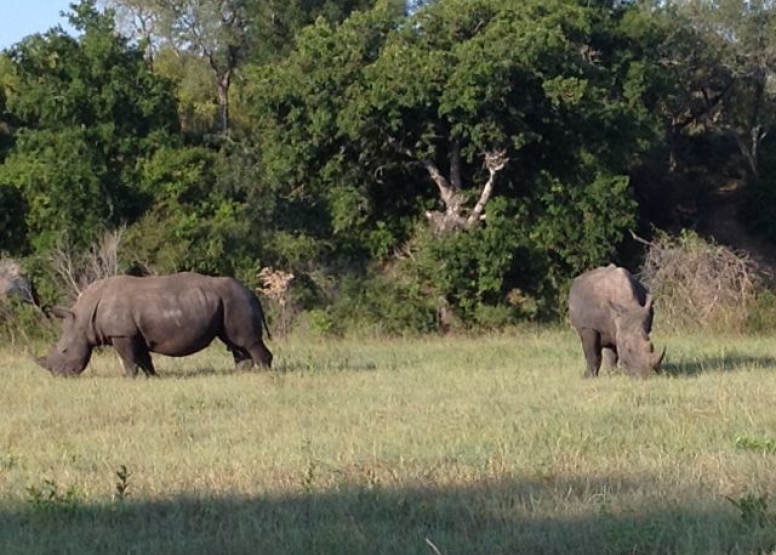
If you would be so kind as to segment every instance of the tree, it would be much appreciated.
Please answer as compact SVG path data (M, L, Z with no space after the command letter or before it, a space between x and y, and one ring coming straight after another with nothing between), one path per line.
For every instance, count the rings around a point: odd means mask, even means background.
M26 228L25 223L26 207L23 199L19 193L18 189L7 183L0 181L0 240L1 250L6 254L19 254L26 242ZM2 164L13 143L13 119L7 112L4 88L0 86L0 164ZM9 79L11 71L11 63L6 55L0 53L0 83L4 83Z
M747 1L743 0L684 0L676 3L689 17L695 30L703 35L706 47L710 50L727 73L726 80L718 94L721 101L713 103L713 110L708 111L707 123L729 134L735 139L746 162L749 174L756 179L759 175L759 151L762 141L776 121L776 98L768 82L773 79L776 66L776 4L770 0Z
M626 174L654 136L644 121L646 112L634 61L626 58L613 68L597 60L615 58L609 40L620 32L615 26L601 34L601 9L578 7L568 2L511 2L504 0L449 0L421 8L408 19L398 18L385 4L347 19L339 27L320 21L297 36L297 47L283 62L259 69L250 79L266 185L271 186L296 209L302 204L310 216L294 219L297 233L336 239L339 246L349 243L348 257L359 252L387 258L414 235L417 219L424 218L436 237L427 241L449 241L449 250L413 240L410 249L430 249L435 267L424 274L439 292L456 302L470 291L479 292L470 304L501 298L515 283L538 290L541 277L518 276L518 266L533 266L558 287L560 277L608 259L634 220L635 203ZM459 278L447 277L455 257ZM496 198L502 198L495 213L489 208ZM454 238L474 232L472 240Z
M104 4L115 9L119 23L134 37L145 42L149 58L171 50L180 61L176 64L167 57L166 67L178 66L176 76L201 72L200 60L204 60L213 78L217 109L215 129L226 134L230 127L230 90L237 70L249 59L255 62L268 62L287 52L297 31L320 16L330 21L340 21L356 9L367 8L374 0L297 0L285 2L273 0L102 0ZM394 4L403 7L403 2L393 0ZM183 73L180 66L185 66Z
M163 144L174 139L177 128L176 108L170 84L151 73L141 51L116 34L111 15L98 13L93 1L86 0L72 7L69 23L83 34L76 40L58 28L27 39L9 51L13 74L5 81L6 110L17 122L13 145L0 169L0 182L15 186L28 204L27 224L36 248L51 246L65 234L74 244L87 244L102 227L113 227L138 218L147 201L136 188L138 161Z

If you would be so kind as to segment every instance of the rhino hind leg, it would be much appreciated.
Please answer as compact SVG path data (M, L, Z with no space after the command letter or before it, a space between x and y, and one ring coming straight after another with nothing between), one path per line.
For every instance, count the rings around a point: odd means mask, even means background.
M235 371L243 371L250 370L253 365L253 361L251 355L244 349L238 347L230 346L229 349L233 356L235 364Z
M602 358L601 336L597 331L589 329L583 329L578 332L581 340L586 361L586 370L583 377L597 377L601 366Z
M270 368L273 358L272 354L260 338L252 345L240 346L232 342L226 335L222 335L218 337L227 347L232 354L235 362L235 370L249 370L253 364L260 368Z
M257 367L263 367L267 369L271 368L273 356L261 339L253 345L247 348L253 361Z
M147 377L157 377L150 354L150 353L145 345L137 338L113 338L113 345L120 357L125 373L126 377L136 378L138 372L138 368L142 369Z

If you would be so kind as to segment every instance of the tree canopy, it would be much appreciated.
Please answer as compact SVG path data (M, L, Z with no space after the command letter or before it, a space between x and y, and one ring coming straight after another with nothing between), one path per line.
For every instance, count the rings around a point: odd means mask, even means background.
M275 267L297 275L294 306L330 325L334 322L377 323L391 331L445 327L450 313L466 325L498 325L522 319L558 316L568 279L587 268L612 261L633 263L639 251L629 232L684 226L681 207L730 179L742 184L761 215L749 219L755 230L776 236L762 203L776 197L769 175L773 157L772 33L773 7L767 2L685 0L670 2L594 2L570 0L439 0L431 2L376 1L158 0L83 0L70 8L75 37L56 29L27 38L0 55L0 240L6 253L40 260L65 241L85 249L104 232L125 227L122 257L126 268L162 272L183 269L235 274L255 284L260 267Z

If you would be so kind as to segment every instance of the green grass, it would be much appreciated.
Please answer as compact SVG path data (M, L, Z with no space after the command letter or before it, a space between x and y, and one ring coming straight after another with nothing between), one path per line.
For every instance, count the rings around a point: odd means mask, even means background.
M776 337L656 337L669 346L664 375L644 381L604 372L598 379L584 379L581 348L572 332L536 329L495 336L389 340L275 340L270 345L276 357L274 372L234 373L229 355L219 346L185 359L156 358L160 380L125 380L113 351L100 353L80 379L53 379L17 350L0 350L0 551L3 555L56 553L199 554L526 554L761 553L776 550L776 508L767 506L776 483Z

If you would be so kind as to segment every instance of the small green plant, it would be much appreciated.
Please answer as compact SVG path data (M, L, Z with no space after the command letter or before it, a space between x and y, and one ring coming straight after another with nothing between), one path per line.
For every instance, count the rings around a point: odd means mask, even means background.
M50 479L44 479L40 486L28 486L27 490L29 497L28 501L31 507L36 511L42 512L58 510L72 511L78 503L77 493L73 485L63 492L55 481Z
M749 526L755 526L763 528L775 522L774 517L768 513L768 509L767 494L762 494L758 496L750 493L736 499L727 497L728 501L732 503L740 512L743 522Z
M122 501L129 496L129 480L131 473L123 463L116 472L117 480L115 484L114 500Z
M5 453L0 456L0 470L10 470L18 466L19 460L19 456L11 452L8 448Z
M772 439L766 439L754 438L746 436L737 436L735 442L736 448L754 451L758 451L764 454L776 454L776 441Z
M14 345L28 343L33 340L51 340L55 338L57 333L57 328L48 321L40 308L24 302L17 298L5 300L0 299L0 340Z
M305 313L304 325L309 333L314 336L320 337L339 333L338 325L332 316L329 311L320 309L313 309Z
M775 327L776 323L776 292L769 289L764 289L757 292L750 309L746 324L747 331L755 333L767 333Z

